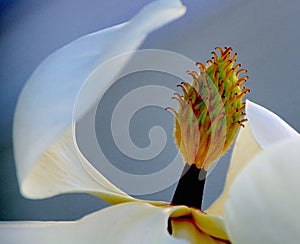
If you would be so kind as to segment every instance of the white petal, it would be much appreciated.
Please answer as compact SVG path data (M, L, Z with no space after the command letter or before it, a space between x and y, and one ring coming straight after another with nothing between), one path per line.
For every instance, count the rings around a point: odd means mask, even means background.
M224 216L224 209L225 203L228 197L229 191L234 180L239 174L251 161L258 153L262 151L254 137L252 133L248 121L244 128L240 128L234 147L231 158L229 167L226 178L226 182L222 193L219 197L206 211L206 213L220 216Z
M219 240L213 239L195 227L192 221L185 218L173 218L172 225L174 234L181 239L176 239L168 233L167 229L169 217L173 215L180 216L185 216L189 214L190 210L184 206L170 207L157 207L144 203L126 203L113 206L89 215L80 220L72 222L24 222L0 223L0 239L1 243L131 243L143 243L147 244L160 243L224 243Z
M300 211L300 199L299 190L300 180L299 176L300 168L300 137L281 142L263 151L241 172L232 185L225 207L225 225L231 240L235 243L251 244L256 243L270 243L274 244L291 243L300 243L299 221Z
M263 107L248 100L246 102L246 112L249 123L253 134L255 138L259 144L263 149L268 146L281 140L285 139L289 137L293 137L298 135L297 131L296 131L283 120L279 116Z
M185 8L180 1L172 0L158 0L149 4L129 22L100 31L77 39L49 56L35 71L26 84L19 98L14 118L13 137L18 179L23 196L34 198L40 198L52 196L63 192L86 191L101 191L106 188L104 195L112 191L123 196L126 195L111 184L91 166L88 162L81 158L77 159L70 128L72 120L73 108L77 94L84 81L93 70L107 60L122 53L137 49L149 33L186 13ZM122 66L116 67L110 79L105 79L103 86L99 88L99 92L105 88L113 77L122 69L126 62ZM83 160L83 166L80 161Z
M245 125L245 128L240 129L233 151L224 189L222 193L216 201L207 209L207 213L220 216L224 216L224 207L232 183L238 175L251 161L253 157L267 147L277 142L284 140L288 138L295 137L299 135L296 131L278 116L265 108L246 99L246 112L248 121Z

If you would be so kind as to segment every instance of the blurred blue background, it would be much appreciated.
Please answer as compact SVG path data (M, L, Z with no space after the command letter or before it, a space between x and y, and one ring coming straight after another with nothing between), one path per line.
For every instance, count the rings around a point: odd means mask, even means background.
M128 1L116 0L103 1L97 0L23 0L7 1L0 0L0 145L0 220L68 220L75 219L109 205L99 199L83 194L71 194L59 196L43 200L32 200L24 199L19 193L15 171L12 146L12 122L14 110L18 96L25 82L38 64L52 52L78 37L129 20L139 9L151 1L141 0ZM268 0L264 1L220 0L205 1L201 0L185 0L184 3L187 7L187 14L180 19L164 27L150 35L141 48L154 48L174 51L184 55L196 61L205 61L210 58L210 52L217 46L232 46L239 54L238 60L249 72L248 86L252 91L247 97L277 113L296 129L300 132L299 111L300 94L299 73L300 68L299 55L300 34L298 24L300 20L300 3L295 0ZM208 206L216 197L221 192L230 156L230 151L222 159L210 177L206 188L205 205ZM165 191L142 197L150 199L170 201L174 190L174 185ZM173 123L166 123L167 131L171 132ZM175 148L171 140L170 153L174 153ZM123 88L115 86L116 91Z

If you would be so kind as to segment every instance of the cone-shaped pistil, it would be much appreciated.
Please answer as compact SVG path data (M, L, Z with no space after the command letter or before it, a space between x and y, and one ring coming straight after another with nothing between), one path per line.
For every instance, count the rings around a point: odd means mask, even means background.
M182 94L175 93L173 99L177 100L179 105L177 111L171 108L175 115L176 119L174 134L176 143L183 157L186 166L192 166L193 175L196 168L204 174L208 169L231 145L240 126L243 126L245 111L245 103L242 102L243 97L250 91L244 84L249 76L242 74L248 71L240 68L241 64L235 64L237 53L231 54L232 48L227 48L223 49L218 47L212 52L213 57L207 61L207 66L198 61L199 72L193 71L188 72L193 79L192 84L183 81L178 87L182 90ZM181 192L180 188L192 187L194 190L196 182L192 180L192 183L184 183L186 186L180 186L180 180L172 203L177 204L185 204L175 199L183 199L189 196L184 196L176 197L177 191ZM181 182L189 174L189 170L185 169ZM204 185L204 181L200 185ZM186 189L185 192L190 192Z

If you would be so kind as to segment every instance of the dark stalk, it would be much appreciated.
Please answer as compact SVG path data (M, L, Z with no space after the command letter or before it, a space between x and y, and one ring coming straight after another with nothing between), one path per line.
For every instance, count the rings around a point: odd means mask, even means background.
M189 207L193 207L201 210L202 205L204 188L205 184L206 176L207 172L203 169L198 169L194 164L190 166L186 164L183 170L181 177L179 181L171 203L174 205L185 205Z

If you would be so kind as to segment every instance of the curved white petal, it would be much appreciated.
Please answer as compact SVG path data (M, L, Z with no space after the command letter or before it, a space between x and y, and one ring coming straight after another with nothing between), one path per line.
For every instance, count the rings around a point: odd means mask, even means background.
M251 129L252 133L259 144L263 149L268 146L281 140L283 140L289 137L293 137L298 135L298 133L282 119L279 116L263 107L248 100L246 100L246 112L247 116Z
M149 33L186 13L185 8L179 0L158 0L149 4L129 22L87 35L74 41L55 52L43 61L28 80L19 98L15 113L13 129L13 139L18 178L22 194L27 197L34 198L42 198L52 196L63 192L86 191L108 194L112 191L123 197L127 195L112 185L88 163L84 160L84 167L88 172L84 172L80 159L76 157L70 128L72 120L72 113L75 100L81 86L90 73L97 67L109 59L124 52L135 50L143 41ZM126 62L122 66L116 67L110 79L120 71ZM99 91L105 87L103 83L103 87L99 87ZM104 77L106 82L111 81Z
M191 210L183 206L171 207L157 207L144 203L124 203L107 208L89 215L77 221L69 222L12 222L0 223L0 243L85 243L144 243L146 244L161 243L225 243L206 234L197 228L193 223L192 219L187 217ZM172 220L171 221L173 236L168 233L168 221L170 216ZM181 219L180 216L187 216Z
M300 211L300 196L299 191L300 179L299 175L300 169L300 137L286 140L266 149L261 153L241 172L232 185L225 208L225 225L231 240L235 243L251 244L256 243L270 243L274 244L291 243L300 243L299 221Z

